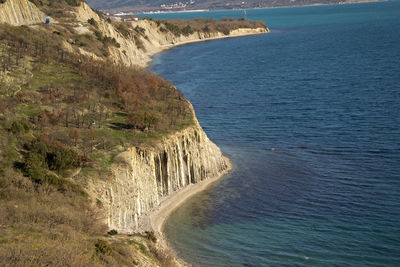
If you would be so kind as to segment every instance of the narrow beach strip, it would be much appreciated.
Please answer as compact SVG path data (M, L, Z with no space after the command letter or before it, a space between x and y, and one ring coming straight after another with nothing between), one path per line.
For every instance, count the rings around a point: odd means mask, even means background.
M171 194L165 197L158 208L149 215L150 225L154 232L165 241L163 233L163 227L167 219L175 209L176 209L181 205L188 199L198 193L204 190L211 184L222 178L224 176L231 171L232 167L230 160L228 158L224 157L227 163L227 169L218 175L218 176L206 179L200 182L195 184L191 184L182 189Z

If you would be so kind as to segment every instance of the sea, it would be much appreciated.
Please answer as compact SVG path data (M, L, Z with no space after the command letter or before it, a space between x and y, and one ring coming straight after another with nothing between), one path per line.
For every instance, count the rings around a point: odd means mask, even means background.
M183 204L168 219L165 226L167 239L178 256L194 266L400 266L400 0L386 2L247 10L247 17L252 20L264 20L272 32L268 34L217 40L180 46L155 56L149 69L171 81L192 103L200 123L210 139L217 144L233 164L232 172ZM243 18L243 10L226 11L158 14L150 15L155 18Z

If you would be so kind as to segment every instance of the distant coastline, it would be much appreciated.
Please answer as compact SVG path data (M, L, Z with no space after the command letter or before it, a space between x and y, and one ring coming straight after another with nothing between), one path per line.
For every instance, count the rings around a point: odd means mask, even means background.
M355 0L350 2L331 3L325 4L327 3L319 3L300 5L281 6L269 7L246 8L240 9L204 9L182 10L160 10L144 12L137 13L129 11L126 12L122 11L113 14L117 16L140 15L166 14L181 13L191 13L214 12L224 11L245 10L255 10L283 8L299 7L322 6L327 6L357 4L368 3L383 2L387 2L391 0Z

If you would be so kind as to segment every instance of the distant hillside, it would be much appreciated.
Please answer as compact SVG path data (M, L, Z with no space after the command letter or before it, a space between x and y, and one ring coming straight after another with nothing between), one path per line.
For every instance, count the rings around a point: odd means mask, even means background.
M182 1L174 0L139 0L86 0L93 7L97 9L109 11L131 11L135 12L160 10L163 11L169 11L204 9L214 10L229 9L254 8L287 6L300 6L318 4L329 4L348 3L372 1L375 0L248 0L244 1L240 0L235 0L231 1L227 0L180 0Z

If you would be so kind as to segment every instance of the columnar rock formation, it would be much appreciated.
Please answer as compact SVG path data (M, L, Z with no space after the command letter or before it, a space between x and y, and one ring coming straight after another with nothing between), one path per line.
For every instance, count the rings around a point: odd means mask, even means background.
M196 124L165 138L153 147L133 147L117 156L112 168L112 176L106 181L96 181L89 186L92 195L101 201L106 215L106 221L110 229L115 229L120 232L127 233L138 231L148 230L149 226L141 223L147 223L143 217L159 206L164 197L190 184L194 184L206 179L218 176L225 172L229 165L227 160L216 145L210 141L197 122Z

